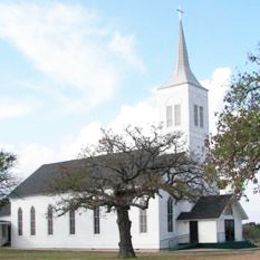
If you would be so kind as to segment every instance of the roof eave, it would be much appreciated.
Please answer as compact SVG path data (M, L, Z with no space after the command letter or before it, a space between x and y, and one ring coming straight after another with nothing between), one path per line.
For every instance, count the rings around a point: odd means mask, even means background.
M208 89L199 84L200 85L196 84L192 83L193 82L185 81L187 82L177 83L173 83L172 85L172 83L164 85L164 86L158 88L158 90L165 89L173 87L175 87L183 85L191 85L201 89L208 92Z

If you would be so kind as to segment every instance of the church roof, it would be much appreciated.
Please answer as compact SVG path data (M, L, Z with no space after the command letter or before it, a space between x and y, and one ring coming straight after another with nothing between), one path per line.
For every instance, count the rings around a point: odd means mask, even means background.
M72 173L76 171L78 168L83 166L86 160L87 159L82 159L78 160L73 160L69 161L46 164L43 165L32 174L13 190L9 196L11 198L21 198L23 197L49 193L51 185L52 185L53 181L60 177L64 169L65 169Z
M117 176L107 168L101 171L93 169L93 161L89 164L92 159L88 158L78 159L74 160L43 165L13 190L9 196L11 198L19 198L36 195L43 194L49 194L52 187L56 180L62 177L62 175L65 172L69 174L76 174L92 167L90 172L95 175L95 177L101 176L105 176L107 178L113 178L116 180ZM114 157L120 157L121 161L129 159L124 153L113 153L115 154L102 155L95 157L94 156L94 160L99 163L105 162L109 163L114 160ZM160 157L161 163L165 160L173 158L176 160L183 158L184 153L179 153L177 154L165 154ZM139 156L137 151L133 155Z
M194 75L190 67L188 55L183 28L182 22L180 19L179 30L179 34L177 48L177 58L175 71L171 78L170 79L162 88L166 88L179 85L185 84L189 84L206 90L199 82Z
M219 217L225 208L231 200L233 195L231 194L227 194L223 195L216 195L201 197L194 206L190 212L183 212L178 216L177 220L187 220L208 219L214 219Z

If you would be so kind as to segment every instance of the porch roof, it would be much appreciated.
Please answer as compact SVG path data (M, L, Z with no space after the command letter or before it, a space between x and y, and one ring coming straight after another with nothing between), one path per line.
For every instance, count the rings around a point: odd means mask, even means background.
M212 219L220 217L221 214L226 206L230 201L232 197L232 194L227 194L225 195L218 195L202 197L199 199L190 212L181 212L177 219L178 220L186 220L205 219Z

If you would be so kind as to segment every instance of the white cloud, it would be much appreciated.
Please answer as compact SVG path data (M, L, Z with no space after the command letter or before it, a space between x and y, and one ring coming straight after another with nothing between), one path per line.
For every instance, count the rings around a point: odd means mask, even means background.
M151 96L133 105L123 105L120 109L116 117L111 120L105 125L101 122L97 121L91 122L85 125L76 136L65 136L59 146L53 149L43 145L31 144L33 145L22 145L19 149L21 170L27 174L29 170L46 162L61 160L75 159L78 155L82 148L86 147L89 144L96 144L101 136L100 127L110 128L120 132L125 127L129 125L137 125L146 128L147 125L152 124L156 124L158 119L158 113L156 103L156 97L154 92ZM228 83L230 78L231 72L229 68L217 68L212 74L212 79L202 81L202 84L209 89L209 99L210 115L209 115L211 128L214 132L214 124L216 119L214 119L214 112L221 110L223 104L222 100ZM31 160L29 154L33 154L34 158ZM27 148L22 149L23 146Z
M216 112L220 112L223 108L223 99L225 94L227 90L227 88L230 82L231 76L232 73L230 68L225 67L221 67L215 69L212 74L212 78L208 80L204 80L200 83L210 91L208 93L209 97L209 124L210 132L214 134L215 132L216 134L216 126L217 118L215 115Z
M59 160L63 158L59 158L59 156L54 150L49 147L35 143L31 143L33 144L26 145L22 145L18 148L19 153L18 158L18 164L16 168L16 172L19 177L24 177L29 175L43 164L48 163L57 162L55 161Z
M120 110L118 114L114 120L108 124L108 128L109 127L113 129L128 127L126 126L130 125L144 127L148 124L155 124L158 120L158 114L155 105L156 102L154 97L150 97L145 100L141 101L136 104L132 106L128 105L123 105Z
M82 128L78 135L74 136L65 136L60 146L55 148L51 148L47 146L36 144L25 144L21 145L17 148L8 146L4 147L9 151L18 152L19 160L19 164L16 170L17 174L24 178L26 177L38 168L41 164L65 160L68 160L76 158L82 148L89 144L96 144L101 135L100 128L103 126L111 128L118 131L129 124L136 125L145 126L150 123L156 123L157 119L157 113L155 97L154 94L146 99L132 106L128 105L122 106L117 116L105 125L97 121L89 123ZM202 84L210 89L209 94L210 118L213 118L214 111L220 111L223 105L222 100L230 78L231 72L229 68L217 68L213 73L211 79L203 81ZM259 199L259 194L253 196L251 190L253 185L249 185L247 192L250 199L249 203L242 200L243 206L250 217L250 221L260 221L258 212L253 205L255 205ZM210 123L214 123L213 119ZM212 130L214 125L212 124Z
M109 48L117 55L121 58L129 63L134 67L138 69L143 72L145 71L145 67L141 59L136 55L136 50L135 52L136 46L136 41L134 36L132 35L123 36L118 32L116 32L113 37L109 45Z
M123 105L120 109L116 117L111 120L105 125L101 122L97 121L91 122L85 125L76 136L65 136L59 146L53 149L43 145L29 144L19 145L17 149L20 161L20 170L26 175L38 166L46 162L73 159L77 157L82 148L89 144L96 144L101 136L100 128L103 127L112 129L116 131L120 131L125 127L129 125L137 125L146 128L147 125L152 124L156 124L158 119L158 112L157 110L155 92L151 96L133 105ZM202 83L205 87L209 88L209 101L211 130L214 131L214 124L216 120L213 113L221 110L223 102L222 101L231 73L230 68L217 68L212 74L212 78L208 80L204 80ZM34 157L29 157L31 153Z
M0 120L5 119L20 117L30 114L32 112L33 108L32 104L22 102L13 100L0 100Z
M62 160L62 156L54 149L48 146L36 143L21 143L16 145L1 144L1 149L12 153L16 155L17 159L16 164L13 171L18 180L22 180L30 175L38 168L42 165L48 163L56 162Z
M249 221L255 221L256 223L260 223L259 207L255 205L259 205L260 197L260 193L253 193L253 190L255 186L252 182L249 182L249 183L246 189L246 193L249 201L248 201L243 198L241 201L241 203L245 211L249 217L250 218ZM258 173L257 176L258 180L260 180L260 173Z
M124 59L124 67L133 66L139 70L143 70L143 63L136 53L134 35L123 35L116 31L111 30L108 25L104 25L102 19L95 13L80 5L74 5L59 3L55 1L37 2L30 3L26 2L5 3L0 3L0 37L9 41L28 58L37 69L45 74L52 82L50 89L55 88L53 95L58 91L58 99L72 109L82 109L84 103L84 109L95 106L104 102L113 97L119 85L122 75L122 71L117 64L120 59Z
M76 158L80 151L88 145L95 145L101 137L101 128L111 129L116 132L119 133L126 127L130 125L143 127L145 129L150 124L155 124L157 121L157 110L155 106L155 97L150 97L132 106L128 105L123 105L120 110L117 116L112 120L105 125L101 122L96 121L88 124L83 127L77 136L67 136L64 141L60 149L60 153L67 159ZM70 147L70 149L67 148Z
M51 147L48 145L34 143L30 144L21 144L14 146L7 145L2 148L14 152L18 157L18 164L15 171L18 177L24 178L29 176L34 171L43 164L48 163L73 159L77 158L82 149L89 145L96 145L101 136L101 127L110 128L118 132L119 132L125 127L129 125L139 126L144 128L149 124L156 123L157 119L157 110L155 104L155 97L152 96L132 106L128 105L122 106L117 116L105 125L101 122L97 121L86 124L77 135L65 136L57 147Z
M60 154L66 159L73 159L77 158L82 149L84 148L88 145L92 145L97 144L97 143L101 136L101 132L100 130L102 126L101 122L95 121L97 122L92 122L86 125L82 128L77 136L66 136L60 148Z

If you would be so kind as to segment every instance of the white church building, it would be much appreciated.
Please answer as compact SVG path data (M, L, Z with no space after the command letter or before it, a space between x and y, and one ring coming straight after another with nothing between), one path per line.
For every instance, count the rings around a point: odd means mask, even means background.
M117 249L119 240L118 230L115 213L106 213L104 209L88 210L80 209L76 211L72 211L60 217L55 217L52 211L52 205L55 205L57 198L46 193L52 176L63 166L74 167L80 160L69 161L43 165L16 188L10 195L10 203L0 209L0 246L9 243L13 248L28 249L37 248L98 249ZM246 214L238 201L234 200L230 194L224 195L213 195L202 197L194 204L184 201L176 203L167 192L162 192L162 197L157 197L151 201L148 210L141 210L137 208L131 208L130 212L132 240L135 249L153 249L158 250L172 247L180 243L213 243L229 241L242 241L242 220L247 219ZM202 156L204 150L204 141L209 131L208 108L208 90L201 85L192 72L189 63L182 23L180 20L179 35L177 49L177 59L175 72L168 82L157 90L159 113L159 120L165 123L165 131L182 131L189 149Z

